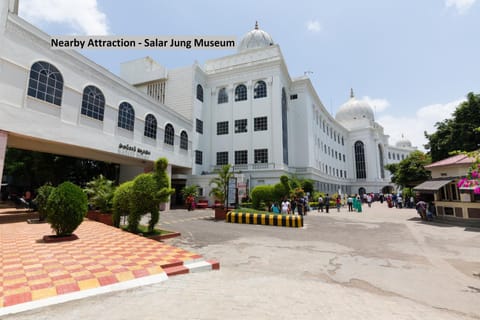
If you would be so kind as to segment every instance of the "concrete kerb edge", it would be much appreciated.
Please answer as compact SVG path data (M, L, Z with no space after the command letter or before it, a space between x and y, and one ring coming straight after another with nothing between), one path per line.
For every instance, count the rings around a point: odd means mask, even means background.
M168 275L164 272L162 273L153 275L130 280L109 285L86 290L79 291L47 298L6 307L0 308L0 316L8 315L16 313L28 311L44 307L81 299L98 295L130 289L146 285L160 283L168 280Z

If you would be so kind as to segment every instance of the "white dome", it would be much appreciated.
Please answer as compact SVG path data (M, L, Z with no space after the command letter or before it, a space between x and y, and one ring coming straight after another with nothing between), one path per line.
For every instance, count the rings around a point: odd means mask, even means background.
M258 28L258 22L257 22L254 29L246 34L243 37L238 48L238 52L243 52L250 49L262 48L272 46L274 43L272 37L266 32Z
M346 103L341 106L336 114L336 120L340 122L349 122L357 120L368 119L366 120L374 121L374 113L372 107L365 101L358 100L354 97L352 89L351 93L351 97Z
M402 140L399 140L395 145L396 147L405 148L412 148L412 144L409 140L404 138L402 134Z

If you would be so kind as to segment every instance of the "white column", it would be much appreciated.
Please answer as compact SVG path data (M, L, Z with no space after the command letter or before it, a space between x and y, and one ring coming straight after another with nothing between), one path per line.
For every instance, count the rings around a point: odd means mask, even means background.
M170 164L169 163L166 169L167 174L168 174L170 185L171 187L172 171L172 165ZM171 203L169 200L167 203L163 204L161 204L161 210L162 209L166 210L170 210ZM163 206L165 207L162 208L162 206Z
M8 136L7 132L1 131L0 132L0 185L1 187L2 178L3 174L4 164L6 153L6 151Z

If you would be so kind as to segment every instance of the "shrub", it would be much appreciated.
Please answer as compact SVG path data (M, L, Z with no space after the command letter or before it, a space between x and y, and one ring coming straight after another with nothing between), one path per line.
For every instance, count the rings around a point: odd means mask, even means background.
M254 188L251 193L252 203L254 208L257 209L261 209L261 202L267 203L272 201L273 199L273 187L269 185L261 185Z
M275 201L282 201L284 198L289 196L289 191L285 186L285 185L281 183L276 183L272 188L273 197Z
M157 195L159 203L164 203L169 201L171 196L175 191L175 189L171 188L170 181L167 171L168 164L168 160L165 158L159 158L156 162L155 160L153 176L157 184Z
M109 180L102 175L101 175L88 183L84 191L87 195L90 202L94 207L104 213L111 213L112 211L113 199L115 188L113 181Z
M152 217L156 216L157 220L153 225L158 222L159 201L157 195L157 184L152 174L139 174L133 181L132 190L131 188L132 196L130 206L130 213L128 217L128 230L135 233L138 232L138 226L142 216L147 213L151 213ZM149 226L150 228L151 223L150 221Z
M47 217L47 205L48 199L51 193L55 188L49 184L46 184L37 189L37 195L35 199L36 204L39 215L39 219L40 221L44 221Z
M88 202L86 194L82 190L81 188L70 182L64 182L52 191L47 202L47 220L51 225L57 236L64 236L71 235L76 228L81 224L88 208Z
M122 216L128 216L130 213L130 209L131 193L133 185L133 181L127 181L119 186L115 191L112 202L113 204L113 223L115 227L120 227L120 220Z

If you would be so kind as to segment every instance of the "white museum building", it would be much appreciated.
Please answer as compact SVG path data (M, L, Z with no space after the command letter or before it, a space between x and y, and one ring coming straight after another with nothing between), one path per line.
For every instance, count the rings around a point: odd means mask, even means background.
M403 139L394 146L390 145L383 127L375 121L373 108L364 101L356 99L352 89L349 98L339 109L334 117L328 112L307 76L291 77L279 45L256 24L254 29L243 36L235 52L230 55L180 68L169 70L149 57L123 63L119 77L73 50L51 50L50 36L18 16L18 0L0 1L0 179L7 147L12 147L104 161L120 164L120 181L128 180L138 173L150 170L155 159L167 157L172 184L178 191L185 185L198 184L204 196L208 198L208 183L217 167L231 163L243 191L257 185L278 183L280 175L292 174L313 180L317 189L327 192L357 193L380 192L392 186L389 173L383 168L386 164L399 162L415 149L408 140ZM179 201L179 191L172 200Z

